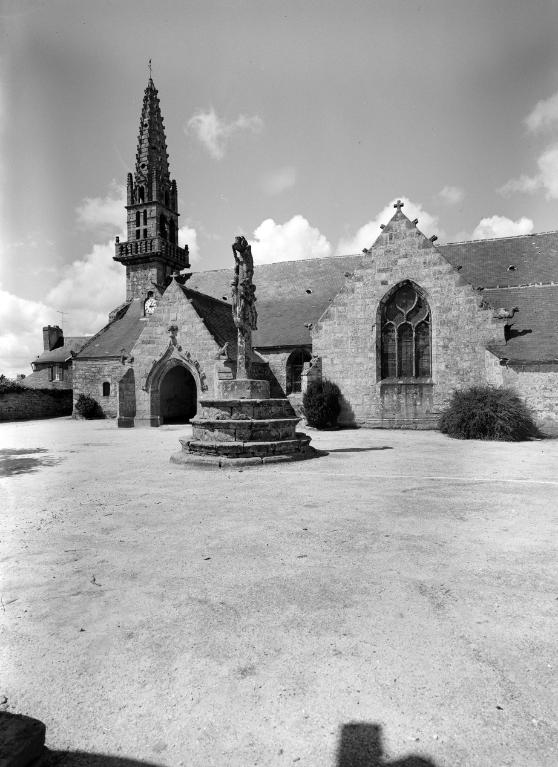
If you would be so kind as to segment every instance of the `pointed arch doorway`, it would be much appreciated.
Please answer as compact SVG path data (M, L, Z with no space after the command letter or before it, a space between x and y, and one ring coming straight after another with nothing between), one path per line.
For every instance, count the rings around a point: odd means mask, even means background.
M159 385L159 408L160 424L166 424L188 423L195 415L197 410L197 386L193 375L184 365L178 364L169 368L161 379Z

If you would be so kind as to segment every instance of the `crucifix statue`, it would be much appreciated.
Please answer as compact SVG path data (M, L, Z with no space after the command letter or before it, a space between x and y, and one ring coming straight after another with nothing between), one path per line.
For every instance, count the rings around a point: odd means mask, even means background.
M255 306L256 299L255 294L255 287L253 283L253 259L250 246L244 236L237 236L232 247L235 264L234 278L231 284L232 292L232 310L234 323L237 329L237 344L238 350L236 379L249 379L250 375L252 342L251 343L252 331L257 329L257 312Z

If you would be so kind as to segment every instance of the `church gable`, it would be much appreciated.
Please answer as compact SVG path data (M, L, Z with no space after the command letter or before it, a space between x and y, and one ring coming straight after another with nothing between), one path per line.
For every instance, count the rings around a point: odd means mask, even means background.
M175 278L166 290L153 313L145 322L145 326L131 353L136 374L141 378L147 378L155 362L163 357L170 346L198 361L203 360L208 361L214 359L221 345L220 339L211 333L211 322L206 322L203 316L197 311L200 307L184 290Z
M401 210L402 205L397 203L395 213L366 254L364 265L349 278L313 330L313 352L322 358L323 375L339 385L350 407L345 414L345 419L373 425L432 425L454 388L485 381L486 348L503 340L503 329L482 302L482 297L438 251L434 245Z

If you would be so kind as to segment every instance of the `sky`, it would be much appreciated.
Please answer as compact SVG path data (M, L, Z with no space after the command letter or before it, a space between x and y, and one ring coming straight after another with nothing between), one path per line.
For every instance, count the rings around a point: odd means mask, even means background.
M125 233L124 187L127 171L133 171L141 106L150 57L166 128L171 172L179 190L180 244L189 244L192 270L232 267L231 243L239 233L250 239L256 264L287 259L325 257L357 252L372 245L398 196L425 235L437 234L441 242L558 230L558 1L543 0L179 0L0 0L0 374L30 373L30 362L42 351L42 325L61 324L67 335L93 334L107 322L107 313L125 299L125 268L112 261L114 238Z

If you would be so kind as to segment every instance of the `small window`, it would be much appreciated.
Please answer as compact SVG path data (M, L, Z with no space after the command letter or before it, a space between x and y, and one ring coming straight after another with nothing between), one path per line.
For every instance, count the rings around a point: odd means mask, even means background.
M140 231L138 228L135 233L135 237L137 241L138 240L140 239Z
M143 223L145 227L147 224L147 210L144 210L143 213ZM138 224L139 226L139 223Z
M143 238L146 239L147 237L147 230L145 227L143 230Z
M136 211L136 227L139 227L140 225L140 211Z
M49 380L54 381L63 381L63 367L57 364L50 368L49 376Z
M106 382L103 382L102 388L103 396L106 397L110 396L110 383L105 381Z

